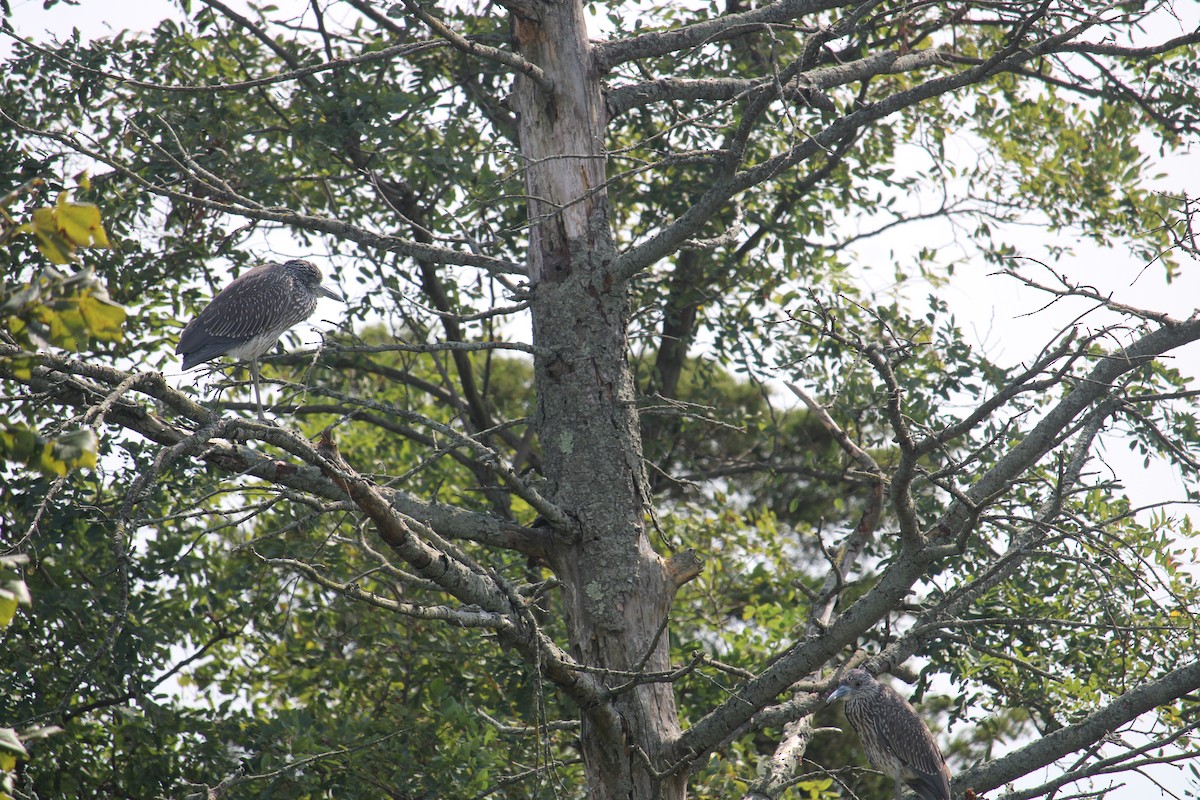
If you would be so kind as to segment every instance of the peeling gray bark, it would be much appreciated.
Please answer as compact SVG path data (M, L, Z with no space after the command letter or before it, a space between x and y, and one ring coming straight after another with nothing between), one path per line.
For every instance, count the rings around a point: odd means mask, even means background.
M537 427L542 443L548 497L572 519L572 526L561 526L547 556L562 583L572 656L589 667L622 671L668 669L667 637L659 635L676 588L662 561L650 546L643 520L648 501L632 376L627 359L628 284L613 280L608 268L616 255L611 233L605 179L603 98L580 3L541 3L536 20L518 16L513 29L522 57L539 66L554 89L550 92L528 77L517 77L514 96L531 221L528 262L534 344L549 355L536 358ZM669 684L641 684L610 699L620 725L584 707L581 740L591 798L683 798L685 781L678 775L660 783L649 770L679 733L677 712Z

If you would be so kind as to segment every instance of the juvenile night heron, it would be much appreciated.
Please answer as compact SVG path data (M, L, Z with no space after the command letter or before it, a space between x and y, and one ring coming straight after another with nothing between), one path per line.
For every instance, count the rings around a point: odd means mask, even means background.
M242 360L249 359L259 416L263 414L259 383L258 358L270 350L287 330L310 317L316 308L319 295L344 302L343 297L322 285L321 271L309 261L295 259L280 263L268 263L251 269L234 280L215 297L183 330L175 353L183 355L182 369L187 370L223 355Z
M896 799L900 800L902 792L901 783L905 784L924 800L950 800L950 773L934 737L906 699L889 687L880 683L863 669L854 669L847 672L841 683L826 699L830 703L844 696L846 717L857 732L872 766L893 778L896 790Z

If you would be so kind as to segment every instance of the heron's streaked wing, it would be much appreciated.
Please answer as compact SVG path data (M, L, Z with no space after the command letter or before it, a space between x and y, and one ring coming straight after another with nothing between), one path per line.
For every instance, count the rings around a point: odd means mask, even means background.
M306 319L313 311L310 304L296 304L292 276L275 264L268 264L250 270L235 280L214 298L192 323L196 325L212 336L247 338L278 330L282 331Z
M881 685L882 691L878 697L869 721L882 745L897 758L907 771L911 771L930 791L921 791L922 786L914 781L913 786L923 797L940 800L949 797L947 771L940 749L928 728L905 699L889 687Z

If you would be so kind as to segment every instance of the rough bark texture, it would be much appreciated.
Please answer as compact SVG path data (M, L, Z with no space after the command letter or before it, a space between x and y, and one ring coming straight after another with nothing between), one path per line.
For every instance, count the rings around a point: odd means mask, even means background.
M580 4L541 3L534 8L537 18L514 16L514 32L523 56L541 69L554 88L547 93L532 79L519 77L512 102L518 114L531 224L529 258L534 343L551 355L536 359L537 426L543 444L547 494L573 519L575 530L562 530L549 558L563 586L572 655L589 667L617 670L662 670L668 667L667 636L660 636L675 588L662 561L650 546L644 523L647 496L632 377L627 358L628 289L624 281L613 281L608 268L615 256L605 190L603 100ZM582 745L591 798L682 798L685 782L675 777L660 785L646 767L646 758L654 763L679 732L675 702L668 684L647 684L616 694L611 701L620 723L612 726L592 710L583 709ZM626 681L614 675L610 686Z

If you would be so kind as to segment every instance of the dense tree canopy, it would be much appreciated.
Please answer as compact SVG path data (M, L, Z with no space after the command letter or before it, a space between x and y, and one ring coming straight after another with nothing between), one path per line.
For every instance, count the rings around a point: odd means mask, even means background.
M338 0L233 7L217 0L189 0L149 33L45 41L3 19L15 52L0 75L3 296L0 335L0 453L5 619L0 723L26 742L0 737L11 797L772 798L891 797L891 782L871 771L822 698L852 665L906 681L950 758L954 791L1016 799L1120 787L1134 770L1184 786L1200 723L1197 552L1185 504L1139 509L1126 493L1115 449L1177 469L1195 501L1200 442L1188 372L1169 358L1200 338L1200 320L1138 307L1033 261L1014 224L1037 227L1059 257L1077 240L1119 245L1132 275L1167 283L1198 258L1196 200L1149 189L1151 156L1196 141L1200 119L1200 34L1167 3L781 1L752 4L502 0L498 3ZM171 353L180 328L215 290L256 262L301 256L315 261L352 300L320 308L319 338L303 327L263 367L272 408L259 420L241 371L195 380ZM1074 322L1028 351L995 356L962 329L947 287L957 263L932 245L906 253L892 237L928 219L952 224L971 264L1005 272L1046 302L1080 309ZM871 269L902 289L876 293L862 277Z

